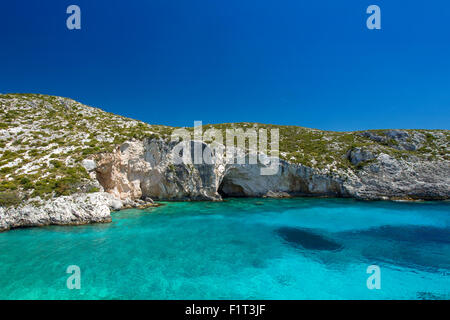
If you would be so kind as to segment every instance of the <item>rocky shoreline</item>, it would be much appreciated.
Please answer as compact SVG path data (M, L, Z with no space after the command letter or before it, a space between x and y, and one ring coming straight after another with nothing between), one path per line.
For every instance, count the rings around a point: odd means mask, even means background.
M214 162L198 164L194 161L179 164L175 159L177 142L172 141L173 127L151 125L105 112L99 109L83 105L71 99L33 94L0 95L0 110L2 117L0 132L0 231L21 227L49 225L72 225L111 221L111 211L129 208L141 208L158 205L152 201L219 201L228 197L284 198L291 197L340 197L364 200L386 200L405 201L450 199L450 132L446 130L370 130L354 132L333 132L294 126L281 126L251 123L204 125L205 130L213 129L221 133L237 130L256 133L262 130L279 130L279 154L276 158L263 155L266 159L276 160L278 171L270 176L260 174L269 166L260 162L240 164L231 162L219 153ZM202 131L199 140L195 128L183 128L190 139L185 140L191 150L206 150L212 142L204 143ZM249 158L253 151L246 147L241 154Z
M105 190L119 199L135 199L148 197L155 200L220 200L224 197L269 197L314 196L348 197L364 200L385 200L394 199L417 200L444 200L450 198L450 161L427 161L416 158L398 159L384 153L370 153L370 162L360 154L370 152L364 150L349 154L350 161L358 163L368 162L358 170L352 169L328 171L280 160L280 168L275 175L266 176L259 174L264 164L230 164L220 158L212 165L203 164L199 165L183 164L173 165L173 149L175 144L161 140L148 139L141 141L125 142L112 153L98 156L91 171Z
M87 194L76 194L69 196L64 196L48 200L35 199L19 206L6 208L0 206L0 232L16 228L31 227L54 225L82 225L94 223L107 223L111 222L111 212L133 208L142 209L160 206L161 205L153 202L146 202L138 199L135 201L121 201L115 198L111 194L104 192L98 192Z
M219 201L227 197L283 198L304 196L313 197L343 197L364 200L402 200L406 201L423 200L445 200L450 198L450 167L448 162L413 162L395 159L384 153L372 156L370 164L358 171L337 171L332 174L297 164L292 164L286 161L280 161L280 169L276 175L270 176L259 175L262 164L249 165L227 164L223 158L211 165L173 164L173 148L176 144L162 140L146 139L126 142L110 153L98 155L82 162L92 179L96 181L102 190L94 193L82 193L45 200L35 199L17 207L5 208L0 207L0 230L4 231L12 228L51 225L77 225L91 223L106 223L111 221L111 211L132 208L144 208L158 205L152 200L167 201L189 201L194 200ZM361 151L357 156L349 155L351 161L360 161Z

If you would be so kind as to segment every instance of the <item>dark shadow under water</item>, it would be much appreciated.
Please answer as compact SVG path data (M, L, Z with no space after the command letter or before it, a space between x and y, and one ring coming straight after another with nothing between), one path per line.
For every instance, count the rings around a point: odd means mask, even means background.
M305 249L312 250L319 250L334 251L342 249L342 245L324 237L318 234L314 233L307 229L294 228L290 227L282 227L276 230L277 234L283 238L286 241L295 247L300 246Z
M353 260L346 257L353 257L371 264L390 265L394 267L401 267L435 273L449 274L450 266L450 234L449 229L426 226L385 226L374 228L334 233L324 236L318 231L303 228L283 227L276 229L275 233L291 246L297 249L303 249L299 253L312 259L317 260L331 268L336 268L340 269Z
M342 233L344 235L348 235L367 236L373 238L377 238L385 240L404 242L421 243L429 243L450 244L450 233L448 229L429 226L390 226L387 225L379 227Z
M383 226L375 228L340 233L335 235L340 239L348 246L366 260L375 263L385 263L393 265L430 272L447 273L450 268L450 231L446 228L440 228L429 226L401 226Z

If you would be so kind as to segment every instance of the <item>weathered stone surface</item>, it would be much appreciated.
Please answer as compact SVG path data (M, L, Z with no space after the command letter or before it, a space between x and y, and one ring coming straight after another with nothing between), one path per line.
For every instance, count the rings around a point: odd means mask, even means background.
M343 196L347 195L340 178L327 175L302 165L291 164L285 161L280 161L280 169L276 175L261 175L262 164L229 164L222 158L213 164L173 164L173 149L176 143L168 143L161 140L140 141L128 142L121 146L112 154L102 156L98 161L97 177L106 191L123 200L145 197L160 200L220 200L222 196L262 197L270 193L283 193L295 195L318 195Z
M375 156L371 151L366 150L362 148L352 148L354 149L350 150L348 155L349 159L352 164L357 165L361 163L367 161L372 160L376 157Z
M269 198L289 198L292 196L289 193L285 192L278 192L268 191L264 196L264 197Z
M383 133L368 131L361 132L360 135L369 138L369 139L383 144L388 145L396 149L401 150L415 151L421 148L424 144L426 140L424 134L417 132L412 132L410 133L404 130L389 129L391 130L385 130Z
M371 200L382 199L411 199L438 200L450 198L450 163L447 161L426 161L417 159L414 161L401 160L382 153L377 157L375 162L369 166L357 171L355 177L345 181L344 187L352 197Z
M159 140L130 141L120 146L114 153L103 156L98 160L97 177L106 191L123 200L128 198L132 199L148 197L159 200L220 200L217 190L224 170L223 165L193 164L173 164L173 155L172 151L176 144Z
M122 145L113 155L106 155L98 161L97 176L106 191L122 199L148 197L160 200L219 200L223 197L304 196L321 196L354 197L360 199L450 199L450 166L448 161L401 160L382 153L378 155L360 148L351 151L349 157L355 165L368 160L372 160L371 164L364 167L360 170L339 171L332 175L303 165L280 161L280 169L276 175L260 175L262 164L228 164L224 159L220 159L213 165L172 165L174 143L168 143L161 140L132 141Z
M121 201L117 199L113 199L110 203L111 209L114 210L119 210L123 208L123 204L122 201Z
M15 207L0 207L0 229L49 224L77 224L110 220L109 211L132 207L144 207L152 204L152 197L156 200L217 200L231 196L258 197L315 196L352 197L362 199L450 199L450 134L448 130L369 130L361 132L335 132L291 126L276 126L252 123L243 123L211 125L221 130L236 129L280 129L280 170L274 175L261 175L262 164L241 164L227 163L222 157L212 164L175 164L173 150L176 144L168 141L175 128L149 125L135 120L106 113L99 109L86 106L66 98L37 95L10 94L0 96L0 108L9 120L4 122L0 132L0 154L3 160L0 164L0 178L3 200L16 193L22 203ZM190 152L197 147L206 152L207 145L198 141L189 141ZM35 196L35 191L50 201L26 200ZM71 196L57 197L57 195L75 193ZM11 205L7 200L0 203L5 206Z
M95 161L90 159L84 159L82 162L82 166L89 172L95 170L97 166Z
M19 206L15 208L6 208L0 207L0 232L11 228L50 225L75 225L91 223L107 222L111 222L110 209L111 203L115 199L108 193L98 192L100 193L82 194L75 194L71 196L63 196L47 201L38 200L38 203L30 203Z
M227 196L259 197L318 196L351 197L368 200L387 199L450 199L450 168L449 161L428 161L417 159L410 160L398 159L383 153L377 155L360 149L353 150L349 156L354 165L371 159L371 164L363 167L359 170L338 171L332 175L300 164L294 164L280 160L280 165L277 175L261 175L262 164L229 164L221 157L213 164L173 164L173 149L176 143L148 139L143 141L130 141L123 144L110 154L103 154L99 157L95 171L99 183L105 191L88 194L82 193L55 198L37 205L30 203L14 208L0 208L0 231L17 227L57 224L80 224L111 221L110 210L119 210L125 207L138 207L152 202L152 198L158 200L219 200ZM201 142L191 142L192 146Z

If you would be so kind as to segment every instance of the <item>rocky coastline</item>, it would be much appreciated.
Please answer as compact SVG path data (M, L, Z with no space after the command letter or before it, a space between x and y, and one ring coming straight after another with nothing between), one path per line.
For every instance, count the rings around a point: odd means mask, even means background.
M0 230L7 230L12 228L49 225L76 225L111 221L111 211L133 208L140 208L158 206L153 201L220 201L227 197L250 197L273 198L304 197L343 197L364 200L445 200L450 198L450 168L448 163L434 162L418 162L413 163L403 160L397 160L383 153L376 156L370 155L371 164L361 170L354 172L339 171L331 174L305 166L281 160L279 173L271 177L259 175L262 164L251 165L227 164L224 158L212 165L172 165L172 149L176 144L162 140L147 139L126 142L119 146L111 153L97 155L82 162L86 169L97 182L103 191L92 193L81 193L44 200L36 199L17 207L5 208L0 207ZM351 161L360 161L368 156L359 150L349 155Z
M286 131L281 138L279 168L275 175L260 175L263 164L237 164L219 156L213 164L174 164L174 150L177 144L168 138L169 130L165 127L154 127L121 117L109 115L98 109L87 107L65 98L49 98L45 96L0 97L0 101L7 120L0 131L1 157L0 195L7 200L12 195L19 195L21 200L0 205L0 231L23 227L51 225L76 225L90 223L106 223L111 221L111 211L129 208L142 208L159 205L153 201L220 201L228 197L286 198L291 197L341 197L365 200L450 200L450 163L449 152L450 136L448 130L427 131L421 130L371 130L359 132L339 133L292 127L280 128ZM39 107L48 108L50 114L60 113L65 125L49 127L45 118L36 116L32 122L18 112L28 106L27 114ZM86 120L83 125L86 131L68 131L67 127L74 127L80 123L71 122L74 115ZM203 150L209 144L193 140L189 142L194 149L197 143ZM119 130L104 125L105 119L116 124ZM258 124L242 124L247 127ZM81 143L68 138L79 139ZM95 118L101 120L93 124Z

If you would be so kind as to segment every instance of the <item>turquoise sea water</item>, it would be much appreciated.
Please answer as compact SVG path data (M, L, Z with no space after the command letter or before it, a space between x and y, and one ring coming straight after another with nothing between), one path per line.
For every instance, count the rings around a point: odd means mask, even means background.
M223 203L199 202L169 203L162 207L148 210L129 210L113 213L113 223L71 227L49 227L14 230L0 234L0 299L450 299L450 202L405 203L385 202L362 202L346 199L231 199ZM69 290L66 286L68 265L78 265L81 270L81 290ZM368 265L378 265L381 270L381 290L369 290L366 285Z

